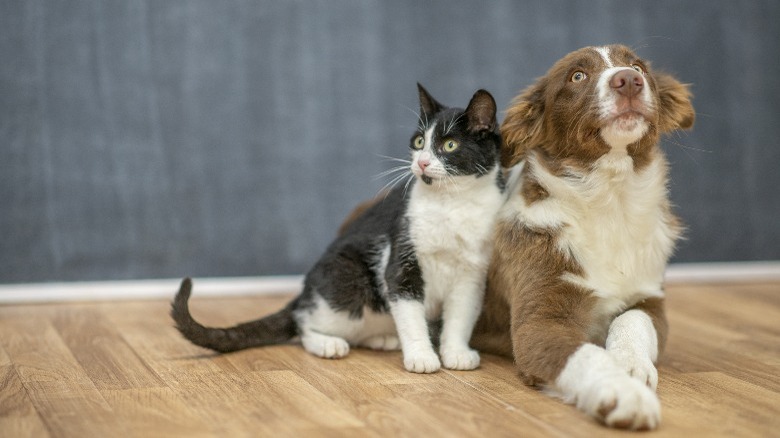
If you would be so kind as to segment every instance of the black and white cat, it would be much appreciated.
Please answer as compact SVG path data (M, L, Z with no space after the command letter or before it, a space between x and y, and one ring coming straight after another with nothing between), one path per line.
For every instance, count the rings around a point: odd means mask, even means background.
M195 344L221 352L227 352L257 346L282 343L298 335L306 351L321 357L339 358L347 355L351 346L388 350L402 349L404 365L409 372L433 373L443 366L450 369L467 370L479 367L479 354L468 346L472 330L481 310L486 274L491 254L495 216L504 200L504 182L499 163L500 136L497 131L495 100L486 90L477 90L466 109L443 107L418 84L421 111L418 129L411 138L411 187L398 185L344 226L341 233L307 275L302 293L280 311L267 317L228 328L207 328L196 322L189 313L188 302L192 285L190 279L185 279L172 305L171 313L181 333ZM433 349L428 323L441 318L440 349L441 361Z

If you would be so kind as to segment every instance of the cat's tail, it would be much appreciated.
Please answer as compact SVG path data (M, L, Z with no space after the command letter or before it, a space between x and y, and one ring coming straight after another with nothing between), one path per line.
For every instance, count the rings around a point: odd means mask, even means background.
M196 345L214 350L222 353L260 346L284 343L297 335L297 326L292 315L293 302L278 312L257 320L246 322L229 328L218 328L206 327L194 320L189 311L188 302L192 289L192 282L190 278L185 278L182 282L179 290L172 303L171 315L182 335Z

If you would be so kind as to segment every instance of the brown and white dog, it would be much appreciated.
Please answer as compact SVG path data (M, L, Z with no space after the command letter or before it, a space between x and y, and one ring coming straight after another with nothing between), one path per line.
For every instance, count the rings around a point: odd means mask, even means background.
M511 355L524 382L549 389L609 426L634 429L653 429L660 423L660 405L655 391L658 378L654 364L665 345L667 326L663 306L663 280L665 267L682 228L671 211L667 187L667 162L658 144L660 135L693 126L694 114L688 89L669 75L651 71L649 64L623 45L583 48L567 55L511 104L501 129L504 140L502 165L513 168L508 201L500 213L483 312L471 345L480 350Z

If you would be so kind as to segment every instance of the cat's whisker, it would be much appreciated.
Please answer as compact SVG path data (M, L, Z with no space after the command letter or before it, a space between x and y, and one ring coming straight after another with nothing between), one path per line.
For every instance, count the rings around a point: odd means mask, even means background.
M412 172L410 171L408 172L407 172L400 174L394 179L395 181L394 185L402 181L407 177L409 176L413 176Z
M407 191L412 181L414 181L414 175L410 173L409 177L407 180L407 181L404 186L403 196L404 198L406 197Z
M382 187L379 191L380 193L383 191L388 191L394 187L405 178L407 177L407 173L403 173L398 175L397 175Z
M392 168L379 173L373 177L373 180L378 180L398 172L404 172L409 170L409 166L399 166Z
M445 135L446 136L455 125L465 114L466 113L462 113L456 117L454 114L450 121L445 130L443 135Z
M453 175L452 169L448 167L445 169L446 173L443 179L444 186L448 193L453 193L453 191L458 194L460 194L460 188L457 183Z
M421 114L414 110L406 106L402 106L406 109L412 112L416 117L419 123L417 128L421 130L421 131L425 131L426 128L427 130L427 115L425 115L425 121L423 121Z
M392 161L403 162L401 163L411 164L413 160L408 159L404 159L395 157L387 156L379 154L376 154L377 156L386 160Z
M428 129L429 125L428 114L423 112L424 118L425 116L425 121L423 125L421 130L424 131L425 131Z

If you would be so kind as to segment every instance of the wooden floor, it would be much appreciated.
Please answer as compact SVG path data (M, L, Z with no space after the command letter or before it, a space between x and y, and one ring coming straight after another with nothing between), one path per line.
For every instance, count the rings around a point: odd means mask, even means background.
M441 371L432 375L416 375L403 371L400 353L356 350L343 360L322 360L306 354L299 345L276 346L217 356L185 342L172 327L166 301L0 306L0 437L238 436L436 436L459 437L611 436L631 433L607 430L573 408L520 384L508 360L485 355L480 370L465 372ZM780 437L780 284L668 286L668 311L672 330L666 353L660 364L659 394L663 408L661 428L651 436ZM192 304L193 313L204 322L223 325L257 317L283 305L290 296L217 299L197 299L197 284Z

